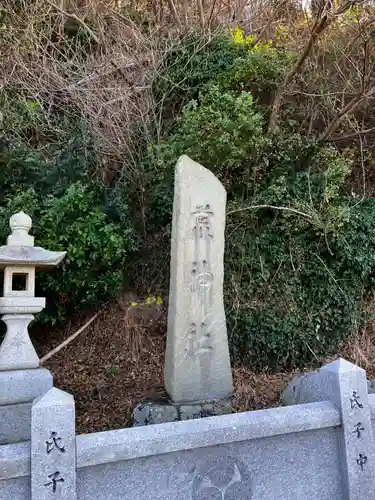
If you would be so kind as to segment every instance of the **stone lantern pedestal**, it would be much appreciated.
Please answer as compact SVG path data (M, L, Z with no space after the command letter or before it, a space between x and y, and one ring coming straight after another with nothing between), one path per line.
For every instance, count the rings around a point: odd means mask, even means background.
M8 238L7 245L0 247L0 269L4 271L4 295L0 300L0 314L7 327L7 331L4 339L0 346L0 445L30 439L31 406L34 399L43 395L54 385L51 373L47 370L39 367L39 358L29 337L28 326L34 318L33 314L40 312L45 306L45 298L35 297L35 278L36 270L42 270L51 268L59 264L65 256L65 252L51 252L39 247L34 247L34 238L28 234L32 224L31 218L22 212L14 215L10 218L11 234Z

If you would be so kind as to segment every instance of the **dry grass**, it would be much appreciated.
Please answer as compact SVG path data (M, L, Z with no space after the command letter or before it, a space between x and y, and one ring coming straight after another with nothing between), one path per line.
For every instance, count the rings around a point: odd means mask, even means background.
M70 344L47 361L45 365L53 373L55 385L73 394L76 399L78 432L85 433L130 426L132 410L139 401L152 397L166 396L163 380L166 322L166 304L159 308L152 302L150 307L143 305L147 302L130 295L122 298L119 302L108 305L100 316L89 328ZM258 373L252 371L251 367L238 365L233 368L234 389L233 410L237 412L261 409L279 406L281 392L298 372ZM370 323L366 329L354 335L340 348L335 356L320 360L321 365L337 358L342 357L366 369L368 378L375 378L375 323ZM47 334L45 330L35 332L32 336L40 357L60 343L85 322L85 318L73 318L69 327ZM138 308L129 306L135 301L141 304Z
M74 394L76 403L78 431L82 433L125 427L129 424L132 410L137 402L151 396L164 394L163 373L165 342L164 334L165 326L161 318L151 323L149 319L139 317L139 323L135 318L131 321L129 315L124 313L124 309L117 302L107 306L97 320L75 340L46 362L44 366L53 372L55 386ZM33 340L40 356L54 348L85 322L85 318L72 318L70 326L47 335L45 329L33 333ZM148 322L148 329L143 327Z
M260 373L254 373L250 368L243 366L238 366L233 369L234 389L234 396L232 402L234 411L238 412L275 407L280 405L280 396L282 391L296 373L280 373L276 374Z

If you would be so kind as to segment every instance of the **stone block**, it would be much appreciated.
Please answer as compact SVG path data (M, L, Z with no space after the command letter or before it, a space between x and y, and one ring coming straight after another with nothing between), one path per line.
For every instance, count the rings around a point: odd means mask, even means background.
M21 403L23 404L14 405L0 406L0 444L16 443L30 439L31 431L31 403Z
M138 404L133 412L133 427L189 420L228 414L232 413L232 409L230 400L222 400L204 403L178 405L167 401L160 401L149 401Z
M52 375L47 369L39 368L39 369L0 371L0 406L30 402L48 392L53 387L53 379Z
M32 500L50 500L54 499L69 500L76 500L76 452L75 419L75 404L72 396L58 389L54 388L34 402L32 407L31 458L31 480Z
M9 405L0 407L0 445L20 442L21 441L29 440L31 435L31 407L32 403L22 403L24 404Z
M323 401L325 396L321 385L319 372L309 372L295 376L282 393L281 398L282 403L286 406Z

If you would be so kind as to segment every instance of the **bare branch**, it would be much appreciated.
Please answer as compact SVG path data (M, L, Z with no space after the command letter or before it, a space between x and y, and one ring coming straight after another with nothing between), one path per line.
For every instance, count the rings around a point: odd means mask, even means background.
M340 141L354 138L359 136L360 137L364 135L368 134L372 132L375 132L375 127L371 127L371 128L363 130L358 131L354 133L341 136L333 137L332 137L327 140L332 141Z
M345 116L352 112L364 101L370 97L375 94L375 85L369 89L365 92L361 91L349 101L347 105L338 112L326 129L321 136L320 139L322 142L328 139L337 129L340 123Z
M179 30L181 30L182 26L180 19L175 6L173 0L167 0L168 4L169 7L173 17Z
M249 206L227 212L226 216L230 215L234 213L241 212L249 210L254 210L258 209L267 208L284 211L289 211L310 219L312 219L312 215L305 213L295 209L289 207L285 207L269 205L265 204L267 205L255 205Z
M205 26L205 19L203 5L202 0L197 0L197 5L199 13L200 23L203 30Z
M75 20L78 23L87 31L94 41L98 44L100 44L100 40L99 39L90 27L78 16L76 14L70 13L64 10L58 6L54 4L51 0L46 0L46 2L63 15Z
M327 12L326 8L323 10L320 17L318 16L314 25L309 39L305 45L303 51L295 64L286 76L283 83L276 92L274 98L269 119L268 132L271 133L275 132L283 95L286 89L304 64L311 52L315 44L323 32L342 14L358 2L355 0L348 0L340 7L332 13Z
M100 310L98 313L97 313L93 316L81 327L73 334L70 336L55 348L49 352L39 360L41 365L47 361L49 359L55 354L65 347L76 338L84 331L88 328L93 321L98 317L101 312Z

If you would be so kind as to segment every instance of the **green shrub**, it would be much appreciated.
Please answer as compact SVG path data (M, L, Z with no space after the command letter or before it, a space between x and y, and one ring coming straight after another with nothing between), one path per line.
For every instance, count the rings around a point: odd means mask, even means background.
M48 298L46 311L40 315L40 321L49 321L64 320L67 314L93 306L118 295L121 291L126 277L126 257L134 247L134 240L130 220L119 222L110 221L103 211L102 203L104 195L103 188L95 183L85 185L78 181L68 187L61 197L50 195L43 199L39 197L33 188L18 193L9 199L7 205L2 209L0 234L3 242L10 231L7 222L10 215L22 209L33 217L33 232L37 244L49 250L68 251L65 260L53 271L38 275L38 292Z
M216 85L201 92L198 102L193 100L186 106L182 115L177 121L173 131L165 141L160 144L149 149L149 156L146 164L149 173L151 200L149 222L163 226L170 219L172 207L173 189L173 173L176 159L183 154L187 154L213 171L222 181L229 192L240 190L241 192L253 183L255 175L252 162L246 163L246 158L252 159L257 156L263 145L264 141L262 130L263 121L261 116L255 109L251 95L244 92L237 94L230 92L222 92Z
M91 137L76 111L70 107L56 111L47 117L39 105L8 92L7 95L14 105L7 104L4 108L3 119L3 132L0 136L0 166L1 206L0 237L4 243L9 232L8 219L15 211L24 210L33 218L33 231L37 244L51 250L67 250L67 258L55 271L38 276L39 293L47 297L47 310L39 316L40 321L54 321L65 318L69 314L97 304L119 294L127 276L126 257L136 244L128 208L122 192L118 193L115 185L110 190L104 187L96 176L96 155Z
M248 49L245 45L236 43L224 33L220 33L208 40L200 33L190 33L189 35L175 40L171 45L169 40L165 47L165 57L161 60L154 79L152 83L155 96L167 112L166 115L174 115L179 113L183 105L196 97L209 81L217 79L219 75L224 74L232 68L237 58L246 55Z
M193 99L197 99L201 91L205 89L207 85L216 82L222 90L235 90L251 92L255 100L259 103L268 105L273 92L282 80L286 66L294 56L273 48L271 42L257 44L254 36L245 36L241 29L237 28L231 34L223 32L216 33L212 38L206 39L199 33L191 33L186 37L175 40L172 44L168 43L165 48L166 56L161 60L152 84L156 98L163 109L165 117L175 116L179 114L183 106Z
M53 273L45 275L41 284L43 289L57 297L57 303L60 310L65 308L67 303L70 310L74 308L80 309L97 304L110 298L119 295L124 283L127 255L133 246L131 225L129 220L127 226L110 222L102 211L99 204L102 194L97 186L84 185L78 182L69 187L61 198L50 197L45 204L38 225L39 241L46 248L54 250L67 250L66 258L60 267Z
M150 175L150 206L148 217L149 226L153 231L169 225L172 207L173 169L179 155L186 154L210 169L222 181L228 192L227 238L225 260L225 300L233 359L247 360L256 368L278 368L302 366L318 360L327 355L355 328L364 322L363 302L372 285L371 273L375 263L375 241L373 227L375 205L371 199L357 204L345 194L345 182L352 168L352 156L350 151L341 152L333 147L323 146L313 137L306 138L290 132L287 123L276 136L267 136L265 129L267 119L262 103L254 101L238 82L252 81L240 76L237 65L243 64L243 75L250 75L252 52L248 57L235 60L231 69L202 87L199 96L188 104L167 137L150 149L145 166ZM277 57L265 48L258 51L254 60L259 67L270 68L269 61L277 62ZM273 80L265 71L265 81L272 85L281 73L276 63ZM259 96L263 83L259 80Z
M375 239L373 233L375 203L371 200L357 206L341 192L351 165L351 159L330 148L321 150L306 170L300 170L294 173L280 171L263 186L265 197L259 191L256 203L238 204L228 219L227 228L230 238L227 242L227 266L226 299L231 344L235 358L245 358L258 368L302 366L329 354L353 329L363 323L363 299L371 286L371 273L375 263ZM281 207L243 210L247 206L262 204ZM291 208L295 213L281 208ZM357 259L350 258L356 252Z

